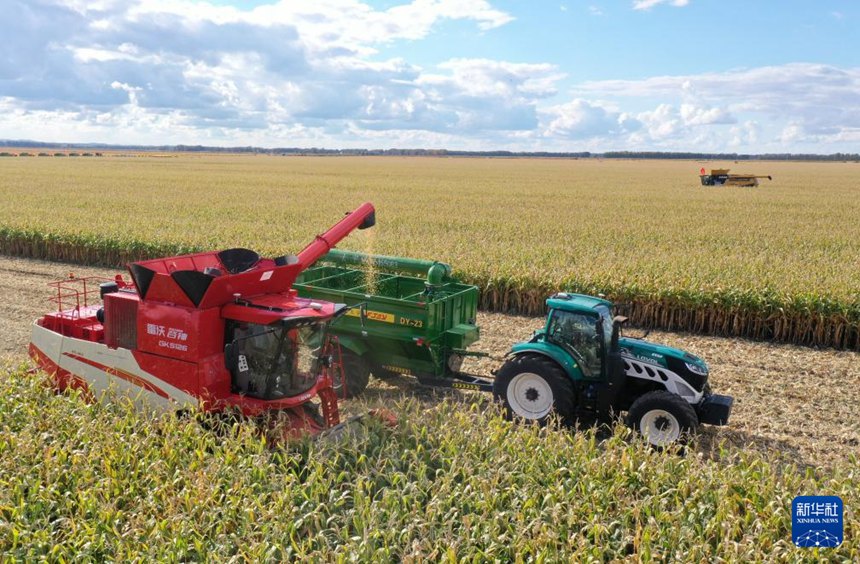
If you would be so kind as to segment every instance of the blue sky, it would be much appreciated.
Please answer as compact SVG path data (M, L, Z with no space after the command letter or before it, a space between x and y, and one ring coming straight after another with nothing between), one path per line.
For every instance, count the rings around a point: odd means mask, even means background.
M0 138L73 142L394 148L398 147L575 151L634 150L761 152L860 152L860 4L854 0L789 1L643 0L532 2L521 0L280 1L114 0L0 0L0 36L6 39L0 58Z
M739 67L773 65L801 61L848 66L858 64L860 2L765 1L693 0L685 7L672 7L669 2L644 10L635 10L631 1L535 2L515 1L493 2L494 7L514 16L515 20L488 33L475 33L474 26L464 22L445 22L437 28L437 40L422 42L399 42L382 52L392 56L403 56L419 64L432 65L448 58L467 57L495 58L524 62L552 62L565 70L572 81L646 77L664 74L692 74L704 71L724 71ZM370 5L391 6L392 2L378 2Z

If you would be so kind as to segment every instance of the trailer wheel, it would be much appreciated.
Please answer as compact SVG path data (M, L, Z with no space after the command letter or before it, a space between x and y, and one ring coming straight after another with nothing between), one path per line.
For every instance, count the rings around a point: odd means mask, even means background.
M688 402L678 395L664 390L656 390L645 394L635 400L628 411L627 422L628 426L639 432L653 447L662 448L675 443L683 445L699 424L698 418L693 408Z
M346 385L345 390L341 378L341 371L337 369L333 370L333 388L338 397L352 398L362 393L366 388L369 382L370 370L369 365L365 358L347 349L343 348L341 354L343 366L343 374L346 380Z
M493 385L493 393L495 401L501 401L508 419L520 418L545 425L553 412L557 413L565 423L573 419L575 403L574 388L570 379L560 366L550 359L541 355L527 355L514 356L507 360L497 373Z

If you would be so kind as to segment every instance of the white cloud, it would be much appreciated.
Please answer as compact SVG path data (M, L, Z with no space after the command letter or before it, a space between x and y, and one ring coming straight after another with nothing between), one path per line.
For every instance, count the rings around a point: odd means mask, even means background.
M689 5L689 0L634 0L633 7L636 10L649 10L655 6L662 4L668 4L677 7L683 7Z
M592 93L610 93L621 96L637 97L659 95L675 95L683 91L692 91L701 96L724 99L750 100L753 105L768 105L775 95L799 94L803 100L822 94L839 96L854 91L860 101L860 92L856 91L860 83L860 68L840 68L829 65L805 63L793 63L785 65L733 70L720 73L704 73L696 75L659 76L638 80L611 80L584 82L576 91Z
M660 141L674 137L679 136L682 130L683 122L676 108L669 104L661 104L653 110L640 113L636 118L644 124L651 139Z
M565 139L583 139L598 138L621 134L639 129L641 122L629 115L621 112L609 105L582 99L576 99L570 102L548 108L545 113L546 117L545 135L549 137L559 137Z
M555 83L564 76L553 65L515 63L482 59L453 59L437 66L446 73L422 73L414 82L414 86L423 94L424 112L439 115L443 129L453 128L465 135L475 134L485 130L517 130L534 129L538 123L536 103L557 93Z
M242 24L265 28L290 26L301 30L303 40L312 50L326 52L326 46L334 40L340 46L373 52L368 46L388 43L397 39L417 40L426 37L436 24L444 20L470 20L475 22L481 30L489 30L506 24L514 19L509 14L492 8L486 0L414 0L410 3L397 5L381 12L358 0L316 0L312 2L299 2L287 0L259 6L247 11L228 6L218 6L191 0L151 0L134 5L129 11L129 16L138 21L144 21L153 17L171 16L193 22L211 22L219 25Z
M557 93L555 83L565 76L550 64L532 64L514 63L484 59L454 59L438 65L440 69L451 71L449 76L433 75L425 75L417 82L424 83L447 84L467 94L475 96L503 96L515 98L539 98L551 96Z
M457 19L483 34L513 19L484 0L413 0L382 11L356 0L286 1L245 9L184 0L31 2L8 0L0 27L7 48L0 54L0 138L147 143L188 143L341 146L412 146L486 149L553 150L663 149L668 150L788 150L818 147L816 151L856 151L860 137L860 69L803 63L703 74L585 82L560 93L566 76L555 64L459 57L425 68L403 58L379 55L402 42L427 40L443 23Z
M751 120L731 128L730 131L732 137L728 145L735 147L744 147L755 146L759 141L760 130L761 130L759 123L753 120Z
M795 143L795 142L803 140L805 136L803 127L796 123L791 123L784 127L780 136L780 141L787 144Z
M846 131L860 127L860 68L841 68L823 64L793 63L787 65L742 69L720 73L703 73L698 75L660 76L637 80L609 80L583 83L574 90L574 96L613 99L622 106L647 100L679 105L679 117L684 125L692 127L735 124L743 116L758 120L761 129L758 140L769 139L781 143L800 140L843 143ZM789 118L792 122L789 135L779 133ZM738 138L730 130L728 139Z
M379 11L357 0L283 1L246 10L203 2L154 0L136 2L67 0L49 3L12 2L0 32L9 36L12 54L0 59L0 89L23 113L69 109L74 115L105 114L97 123L117 123L116 115L136 107L136 112L152 112L188 128L219 127L243 129L295 125L328 129L347 128L352 120L368 128L442 130L466 123L496 129L508 127L520 128L535 124L532 100L545 96L552 89L551 65L517 65L500 62L457 60L441 66L436 85L428 74L400 59L375 60L376 46L399 40L420 40L445 19L471 21L483 32L510 22L512 17L481 0L416 0ZM19 114L17 126L0 117L0 137L22 129ZM481 117L481 102L506 111Z
M701 107L694 104L682 104L680 107L680 114L683 120L686 125L703 125L726 124L736 123L737 120L732 116L730 112L723 108Z

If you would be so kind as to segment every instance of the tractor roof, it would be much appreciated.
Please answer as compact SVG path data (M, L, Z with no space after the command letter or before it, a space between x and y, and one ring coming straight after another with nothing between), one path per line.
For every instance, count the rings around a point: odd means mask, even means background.
M606 300L596 297L579 294L569 293L557 293L547 299L547 306L552 309L559 309L575 311L591 310L601 305L612 308L613 303Z

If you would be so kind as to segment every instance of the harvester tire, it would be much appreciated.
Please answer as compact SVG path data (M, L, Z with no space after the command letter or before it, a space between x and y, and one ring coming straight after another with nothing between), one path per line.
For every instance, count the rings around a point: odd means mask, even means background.
M660 449L675 444L683 445L686 441L695 431L699 423L698 418L692 406L680 396L665 390L656 390L644 394L635 400L628 411L627 425L639 433L654 447Z
M506 418L510 420L520 419L545 425L555 412L564 424L572 422L576 405L573 383L565 372L556 362L542 355L532 354L525 354L509 358L497 373L493 385L493 394L496 401L502 403Z
M325 421L321 413L319 404L309 402L301 405L306 415L311 418L314 422L322 428L325 428Z
M343 371L346 381L345 390L341 378L340 370L334 370L333 387L335 392L339 398L352 398L362 393L368 386L370 374L370 368L366 359L350 350L343 348L341 355L343 366Z

